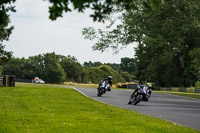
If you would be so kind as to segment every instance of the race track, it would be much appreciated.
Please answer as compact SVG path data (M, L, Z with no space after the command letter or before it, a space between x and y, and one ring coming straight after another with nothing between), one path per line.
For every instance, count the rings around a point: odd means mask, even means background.
M154 116L175 123L173 124L177 124L200 130L200 100L198 99L189 98L185 97L162 93L153 93L151 98L150 98L149 102L141 102L137 105L130 105L129 106L128 101L133 90L112 90L111 92L107 92L101 97L97 97L97 90L95 89L83 88L74 88L77 90L81 92L87 96L91 98L111 105L130 110L132 110L148 115Z

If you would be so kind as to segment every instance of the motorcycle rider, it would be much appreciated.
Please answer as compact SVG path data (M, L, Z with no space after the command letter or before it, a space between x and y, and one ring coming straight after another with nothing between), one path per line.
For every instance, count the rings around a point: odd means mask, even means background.
M150 97L152 92L152 84L150 83L145 84L147 85L142 85L142 82L140 82L139 85L137 85L136 89L134 91L131 95L131 96L130 100L131 98L134 102L135 101L138 95L138 93L136 95L136 92L139 92L142 96L143 94L143 96L145 99L143 100L147 101L148 101L148 100L147 96L146 91L148 92L148 97Z
M138 92L141 88L142 90L142 86L141 85L137 85L136 89L134 91L131 95L130 100L131 100L135 101L138 95L138 94L135 93Z
M103 79L99 85L98 89L102 83L103 82L105 81L108 82L109 85L108 86L106 89L108 90L106 91L111 91L111 89L110 89L112 85L112 76L108 76L107 78Z
M148 92L148 96L150 99L152 92L152 88L153 90L152 84L148 82L149 83L146 83L145 87L144 85L145 88Z

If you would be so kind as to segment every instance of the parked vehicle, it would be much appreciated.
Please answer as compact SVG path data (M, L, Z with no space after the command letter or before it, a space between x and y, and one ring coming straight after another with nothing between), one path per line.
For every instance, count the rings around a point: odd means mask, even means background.
M40 77L35 77L34 79L34 83L39 83L44 84L45 82L41 79L38 78Z

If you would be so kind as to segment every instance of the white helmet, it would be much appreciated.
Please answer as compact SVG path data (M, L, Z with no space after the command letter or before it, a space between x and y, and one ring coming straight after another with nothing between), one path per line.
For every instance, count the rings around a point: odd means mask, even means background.
M112 76L108 76L108 79L112 79Z

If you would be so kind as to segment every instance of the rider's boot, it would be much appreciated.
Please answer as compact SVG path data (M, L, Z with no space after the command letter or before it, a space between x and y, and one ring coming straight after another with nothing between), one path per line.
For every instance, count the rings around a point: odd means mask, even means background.
M110 86L109 88L108 86L107 91L111 91Z

